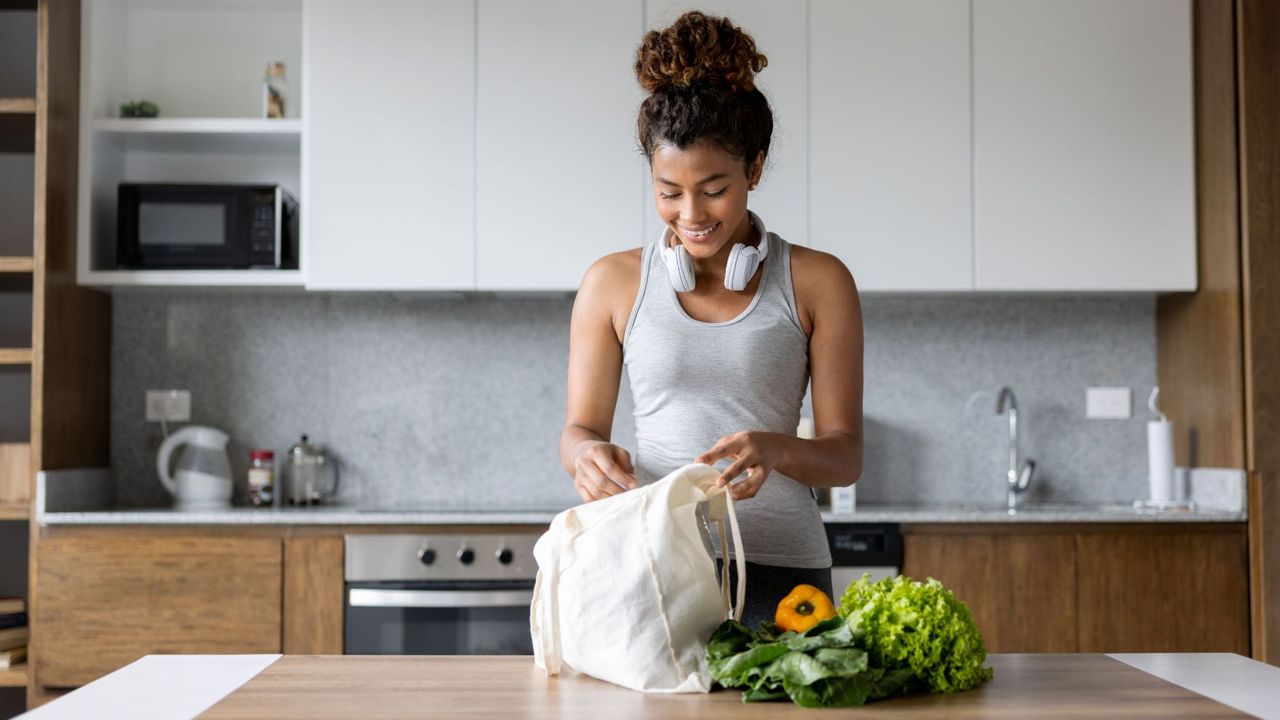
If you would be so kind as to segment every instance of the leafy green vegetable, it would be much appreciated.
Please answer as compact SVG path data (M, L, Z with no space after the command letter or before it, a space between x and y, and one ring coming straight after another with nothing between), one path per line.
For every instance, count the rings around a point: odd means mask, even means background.
M767 621L754 633L735 621L726 621L712 634L706 652L711 677L725 687L743 687L743 702L789 699L803 707L829 707L861 705L869 701L911 691L953 692L973 688L992 678L992 670L983 666L986 655L983 640L966 605L933 578L923 583L900 577L873 582L866 576L850 585L842 599L838 614L803 633L779 632Z
M873 583L865 574L862 579L850 585L840 602L839 615L846 619L855 636L854 644L868 652L870 665L892 675L901 671L911 671L914 683L931 692L954 692L973 688L992 678L992 669L982 667L986 657L984 642L967 606L935 579L920 583L905 577L886 578Z
M765 626L756 635L735 621L726 621L712 634L707 651L708 665L713 678L726 687L744 687L743 701L749 702L789 698L797 704L808 707L862 705L868 700L887 696L900 691L911 677L911 670L888 673L869 666L867 653L853 646L854 633L845 619L836 617L822 622L804 633L786 632L776 636Z

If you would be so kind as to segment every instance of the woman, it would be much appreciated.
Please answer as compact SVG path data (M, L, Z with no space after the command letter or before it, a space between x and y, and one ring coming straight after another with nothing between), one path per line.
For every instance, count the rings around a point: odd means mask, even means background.
M809 583L831 594L830 553L812 488L852 485L860 475L862 462L862 330L858 293L848 269L832 255L785 243L748 210L748 194L760 181L772 134L772 112L752 79L767 64L751 37L726 19L690 11L664 30L645 35L634 68L648 95L638 117L639 143L651 167L656 208L664 224L663 236L652 245L609 255L593 264L582 280L572 313L567 416L560 444L561 459L584 502L601 499L662 477L687 463L729 461L718 482L730 484L740 518L748 571L745 620L750 627L773 616L777 602L798 583ZM621 373L625 363L635 406L637 457L609 441ZM816 440L797 439L795 433L810 374Z

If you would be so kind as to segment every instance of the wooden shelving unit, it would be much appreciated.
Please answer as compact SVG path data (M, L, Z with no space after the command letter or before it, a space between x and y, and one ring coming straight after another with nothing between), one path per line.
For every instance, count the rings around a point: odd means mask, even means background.
M0 468L6 482L0 483L0 529L4 531L0 553L13 553L7 544L26 536L23 551L7 555L0 581L0 595L25 595L29 613L36 593L33 576L39 533L31 518L35 472L41 469L105 465L108 378L87 373L85 367L108 367L110 298L75 285L75 234L80 52L80 2L56 0L0 0L0 40L9 52L0 68L0 202L0 292L8 297L0 312L21 314L0 317L5 339L0 350L0 374L29 378L29 382L9 383L0 398L0 412L7 413L5 435L0 441ZM27 662L0 670L0 688L9 696L24 689L29 708L48 699L38 684L38 645L29 645ZM42 432L50 424L66 428L57 435ZM15 554L28 562L12 563Z
M0 98L0 113L9 114L35 114L36 102L35 98Z
M21 256L0 256L0 273L30 273L34 271L34 258Z
M33 350L26 348L16 348L6 349L0 348L0 365L31 365L33 358Z
M0 669L0 687L26 687L28 683L28 668L26 662L7 668Z
M129 4L82 3L77 0L27 0L16 5L35 10L38 22L29 24L36 33L33 91L0 91L0 95L34 95L34 113L0 113L0 133L30 144L9 143L32 155L34 208L31 244L0 249L4 260L0 280L11 292L30 284L32 320L29 345L19 335L7 341L22 348L6 351L11 362L28 368L5 368L4 372L30 373L29 471L25 475L33 497L35 474L41 470L106 466L109 462L109 387L111 295L77 285L77 202L79 163L91 149L80 148L81 130L92 139L92 128L81 126L81 69L99 66L93 55L81 57L81 8L102 19ZM18 588L9 577L10 595L25 591L30 622L37 641L29 645L27 665L0 673L0 685L26 687L27 707L36 707L59 694L42 681L40 633L41 610L38 568L43 540L38 523L33 522L31 500L18 507L0 507L0 516L10 528L20 523L29 540L27 581ZM15 5L13 0L0 0L0 7ZM120 31L106 33L118 39ZM0 66L0 76L10 68Z
M4 161L0 168L0 193L12 198L3 204L0 214L0 293L11 300L32 293L34 286L21 276L31 276L35 270L36 243L30 222L35 208L25 204L35 197L32 186L34 179L24 167L25 162L32 162L36 143L37 87L37 52L32 52L28 62L6 62L0 69L0 148ZM4 450L13 443L27 443L30 438L0 437L0 522L26 522L30 515L30 503L24 487L29 463L24 460L10 463ZM34 356L34 336L21 330L27 327L34 328L33 319L5 314L0 317L0 327L6 328L6 338L0 349L0 373L29 375ZM37 3L0 0L0 41L13 48L18 55L6 53L6 58L20 57L39 40L29 35L30 30L38 31L36 20ZM0 394L0 410L11 435L13 426L29 425L21 416L28 406L27 398L13 398L8 391ZM20 670L0 669L0 687L26 686L26 664ZM0 595L13 594L20 585L11 577L2 577ZM0 304L0 312L11 313L31 304L20 301Z

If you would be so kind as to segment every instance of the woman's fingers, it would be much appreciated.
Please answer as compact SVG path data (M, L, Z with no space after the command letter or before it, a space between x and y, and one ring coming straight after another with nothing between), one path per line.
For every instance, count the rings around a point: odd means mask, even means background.
M747 478L735 484L730 485L729 487L735 501L745 500L755 496L764 482L768 475L768 471L761 466L757 465L749 468Z
M585 481L583 477L578 477L575 481L574 485L575 489L583 500L583 502L591 502L602 498L596 494L589 483Z
M624 488L607 478L595 464L589 463L584 463L580 470L586 482L598 499L618 494L624 491Z
M759 460L751 455L745 455L740 457L732 463L722 472L717 481L718 486L722 486L730 483L741 474L748 471L753 466L759 464Z
M591 502L597 499L583 484L581 481L575 481L574 488L584 503Z
M694 460L695 463L702 463L710 465L717 461L726 457L730 457L734 455L733 442L733 436L725 436L721 438L707 451Z
M629 461L625 466L621 463L606 459L600 463L604 476L622 489L634 489L638 484L632 473L628 471Z

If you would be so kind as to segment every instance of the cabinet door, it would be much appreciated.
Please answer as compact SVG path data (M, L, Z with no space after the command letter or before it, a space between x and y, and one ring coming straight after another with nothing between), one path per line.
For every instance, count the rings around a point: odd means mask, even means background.
M344 587L344 541L342 536L293 537L284 540L283 628L283 645L285 654L337 655L343 653Z
M1188 0L975 0L973 4L976 285L979 290L1192 290L1196 288L1194 160L1190 7Z
M1078 538L1080 652L1230 652L1249 655L1248 549L1244 530L1237 527L1215 531L1081 534Z
M357 4L342 0L306 0L303 15L304 58L302 231L306 239L301 259L309 289L363 290L474 289L474 5L468 0L380 0Z
M973 289L972 260L969 5L965 0L927 0L905 3L895 0L813 0L811 24L811 246L838 255L853 272L860 289L886 291L946 291Z
M769 65L757 76L757 85L766 96L773 111L774 131L768 158L760 185L750 194L749 207L762 218L769 230L796 244L810 245L807 200L808 176L808 94L806 20L802 3L778 3L773 0L710 0L703 2L648 0L646 21L648 30L663 29L687 10L699 9L709 14L727 16L755 39L758 51L767 56ZM648 167L644 171L645 242L652 242L662 228L662 221L657 217Z
M152 536L97 536L48 538L40 540L33 625L38 638L36 677L42 686L76 686L86 684L147 654L206 654L277 653L281 651L281 542L278 538L172 537Z
M636 113L642 96L632 68L641 33L641 0L478 0L479 34L478 62L477 245L478 288L485 290L575 290L588 266L601 256L641 244L640 204L636 201L642 170L635 138Z
M967 604L990 652L1076 652L1075 548L1073 536L1067 533L957 534L928 532L907 534L904 538L904 574L920 581L930 577L938 579Z

